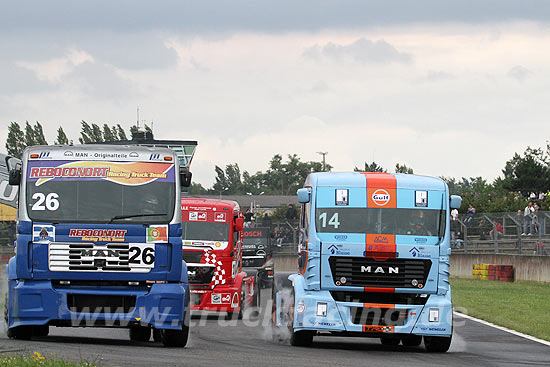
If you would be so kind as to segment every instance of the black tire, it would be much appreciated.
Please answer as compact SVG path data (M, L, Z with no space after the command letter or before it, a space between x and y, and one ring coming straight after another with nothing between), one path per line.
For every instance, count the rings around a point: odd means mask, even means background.
M402 338L402 344L407 347L417 347L421 345L422 341L422 336L418 335L411 335Z
M186 301L185 314L184 319L181 330L165 329L160 331L162 342L165 347L185 347L188 341L189 337L190 311L189 300L189 295Z
M382 345L386 346L390 346L394 347L399 345L401 340L399 338L385 337L381 337L380 340Z
M261 281L259 277L257 276L255 276L254 281L254 290L255 300L254 304L258 309L258 314L260 313L261 301L261 288L260 283Z
M428 336L424 336L424 344L427 351L431 353L442 353L447 352L450 347L452 339L452 336L446 337Z
M38 337L47 337L49 333L49 325L36 325L38 326L33 326L33 336Z
M305 330L301 331L291 332L290 340L290 344L293 346L310 347L313 341L313 336L314 336L312 331L306 331Z
M25 340L29 340L32 338L33 332L33 327L31 326L17 326L19 327L9 328L7 331L7 336L11 339Z
M158 329L153 329L153 333L152 334L154 343L155 342L157 342L157 343L162 341L162 334L160 330Z
M129 328L129 334L130 340L138 342L146 342L150 340L151 334L151 329L148 327L138 326L134 326Z

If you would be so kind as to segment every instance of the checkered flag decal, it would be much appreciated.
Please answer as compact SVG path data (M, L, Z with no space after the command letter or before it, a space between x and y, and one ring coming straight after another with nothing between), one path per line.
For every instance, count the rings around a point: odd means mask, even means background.
M218 260L216 260L216 254L212 254L210 250L205 250L205 254L204 255L205 259L205 263L210 264L216 265L216 269L213 275L213 282L211 286L212 289L216 285L221 284L225 284L226 282L225 277L224 279L225 274L225 270L223 269L222 268L222 262Z

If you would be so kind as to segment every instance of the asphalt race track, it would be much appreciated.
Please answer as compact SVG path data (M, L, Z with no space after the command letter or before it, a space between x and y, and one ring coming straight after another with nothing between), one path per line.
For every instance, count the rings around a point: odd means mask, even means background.
M71 328L50 328L50 336L30 341L7 340L4 329L0 341L0 351L10 353L17 351L38 352L47 355L56 355L64 360L87 361L103 366L260 366L406 366L550 366L550 347L461 317L455 317L455 331L450 351L443 354L428 354L422 346L414 348L381 346L379 339L318 337L310 349L272 343L268 326L262 327L263 322L269 325L269 315L264 313L258 318L252 318L247 321L224 321L213 317L193 318L192 330L188 346L183 349L164 348L161 343L138 343L129 341L127 329ZM267 289L262 292L263 302L266 306L271 291Z

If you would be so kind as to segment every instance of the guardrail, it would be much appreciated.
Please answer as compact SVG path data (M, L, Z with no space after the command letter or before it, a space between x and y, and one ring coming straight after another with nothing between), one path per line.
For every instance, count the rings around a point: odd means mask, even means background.
M460 215L458 219L451 222L451 245L453 253L506 254L519 254L550 255L550 248L546 248L550 241L550 212L537 212L532 216L524 217L523 211L513 213L478 213L473 216Z

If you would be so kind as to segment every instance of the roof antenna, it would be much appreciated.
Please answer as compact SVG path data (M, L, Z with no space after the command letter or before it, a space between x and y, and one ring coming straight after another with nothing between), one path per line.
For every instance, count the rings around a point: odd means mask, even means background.
M137 127L139 131L139 105L137 108Z

